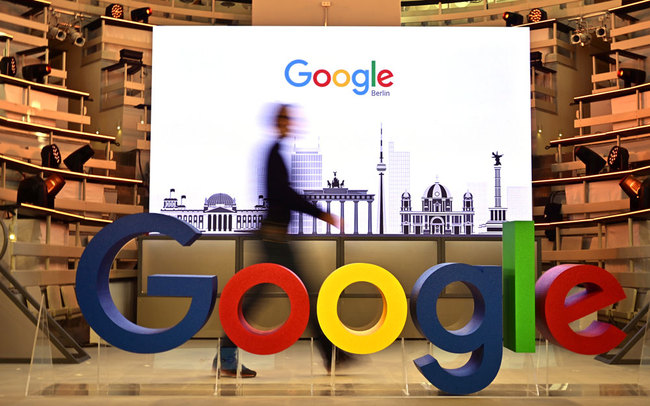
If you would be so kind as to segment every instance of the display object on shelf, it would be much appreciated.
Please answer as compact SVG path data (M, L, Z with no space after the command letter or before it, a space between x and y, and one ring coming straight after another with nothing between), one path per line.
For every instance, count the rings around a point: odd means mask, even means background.
M650 177L642 181L632 175L628 175L622 179L619 184L623 191L630 197L630 209L631 211L647 209L650 208Z
M61 161L61 154L59 149L56 144L51 144L42 148L41 153L42 163L42 167L59 168Z
M618 171L625 170L629 169L629 153L627 149L622 147L617 146L613 146L610 151L608 155L607 161L611 171Z
M94 151L88 144L72 152L67 158L63 159L65 164L70 170L77 172L83 172L83 167L84 163L94 156Z
M48 64L34 64L22 67L22 75L25 80L34 81L38 83L44 83L44 78L51 73L51 66Z
M0 73L10 76L16 76L17 72L17 65L15 57L11 56L4 56L0 61Z
M622 68L617 71L617 76L624 81L624 86L629 87L633 85L637 85L645 83L646 75L645 71L639 69L629 68Z
M39 175L29 177L22 180L19 184L17 195L17 203L30 203L38 206L52 208L54 207L54 198L61 190L66 183L64 179L61 175L54 173L44 179Z
M607 162L604 158L594 151L584 146L580 146L575 149L575 155L585 164L586 170L586 175L594 175L599 173L605 166Z

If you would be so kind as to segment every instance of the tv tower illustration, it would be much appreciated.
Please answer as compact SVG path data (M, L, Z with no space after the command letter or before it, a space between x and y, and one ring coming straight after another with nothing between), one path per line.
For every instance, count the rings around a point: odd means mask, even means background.
M380 126L380 156L379 154L380 161L377 165L377 170L379 173L380 180L379 203L379 234L384 234L384 203L383 180L384 173L386 170L386 165L383 161L383 122Z

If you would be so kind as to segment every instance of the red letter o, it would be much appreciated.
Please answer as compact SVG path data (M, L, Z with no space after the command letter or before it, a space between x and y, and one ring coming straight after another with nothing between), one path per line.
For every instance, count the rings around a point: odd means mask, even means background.
M320 87L324 87L328 85L329 84L331 80L331 76L329 72L325 70L321 69L314 72L313 80L316 85ZM319 83L318 78L320 74L324 74L326 78L325 82L321 83Z
M236 273L223 288L219 304L219 314L222 326L228 337L243 350L256 354L265 355L277 353L289 347L300 338L307 325L309 317L309 297L306 289L300 278L287 268L276 264L262 263L247 267ZM242 297L252 287L264 283L275 284L286 292L289 298L291 311L287 320L280 326L271 330L260 330L253 327L245 320L241 307Z

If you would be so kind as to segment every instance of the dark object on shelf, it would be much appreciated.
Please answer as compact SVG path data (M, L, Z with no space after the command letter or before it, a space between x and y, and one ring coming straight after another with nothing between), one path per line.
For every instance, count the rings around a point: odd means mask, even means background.
M49 176L45 179L45 183L47 196L47 207L54 209L54 198L60 191L66 183L64 179L61 175L54 173Z
M22 75L25 80L33 81L39 83L44 83L44 78L51 73L51 68L49 64L34 64L22 67Z
M124 8L121 4L111 3L106 7L105 12L106 16L114 18L124 19Z
M52 144L46 146L42 148L41 153L42 162L41 166L45 167L54 168L59 168L61 161L61 155L59 149L56 144Z
M613 146L610 151L608 155L607 161L611 171L618 171L625 170L629 169L629 153L626 148L617 146Z
M549 222L547 223L562 221L562 217L561 210L562 206L560 200L560 193L556 192L552 192L547 203L544 208L544 222ZM556 237L554 229L545 229L545 235L551 242L555 241Z
M120 49L120 63L138 64L142 64L143 52L139 51L136 51L128 49Z
M509 27L523 24L524 18L522 15L514 12L512 12L507 11L503 13L503 18L506 22L506 26Z
M141 8L135 9L131 11L131 20L137 22L148 23L149 16L152 14L152 9L149 7L143 7Z
M48 201L47 196L47 191L44 180L40 176L36 175L22 180L19 184L17 194L17 203L30 203L35 205L44 207L47 206Z
M631 68L620 68L617 73L617 76L624 81L624 86L629 87L633 85L637 85L645 83L646 75L645 71L637 69Z
M642 210L650 208L650 177L642 181L632 175L628 175L622 179L619 184L623 191L630 197L630 211Z
M30 203L38 206L45 207L54 208L54 197L58 194L65 184L65 181L61 175L57 174L51 174L48 178L44 179L37 175L22 180L19 185L17 195L17 203Z
M538 8L533 8L533 10L532 8L527 16L527 23L535 23L549 19L546 11L542 9Z
M15 77L17 73L17 65L15 57L11 56L4 56L0 61L0 73L10 76Z
M539 67L543 66L542 57L542 53L539 51L533 51L531 52L530 53L530 65L533 67Z
M65 165L72 171L79 172L83 172L83 167L84 163L94 156L94 151L89 145L85 145L72 153L66 158L64 160Z
M604 158L597 153L592 150L584 146L580 146L575 149L575 155L585 164L586 170L586 175L594 175L599 173L605 166L607 162Z

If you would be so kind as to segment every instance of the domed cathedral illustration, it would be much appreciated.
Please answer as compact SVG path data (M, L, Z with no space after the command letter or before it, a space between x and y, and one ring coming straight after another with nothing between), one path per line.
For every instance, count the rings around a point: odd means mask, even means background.
M236 200L226 193L216 193L205 199L203 209L188 209L184 203L186 196L181 196L180 202L173 195L176 189L170 189L170 198L165 198L161 213L173 216L192 225L205 234L212 234L253 231L259 229L267 211L263 196L259 196L258 204L252 209L237 209Z
M442 235L473 235L474 218L473 195L468 192L463 195L462 211L453 211L452 203L453 199L448 189L437 181L426 189L422 198L422 211L413 211L410 192L403 192L401 199L401 208L400 212L402 233L407 234Z

